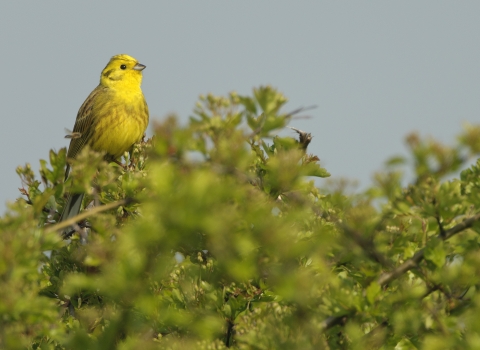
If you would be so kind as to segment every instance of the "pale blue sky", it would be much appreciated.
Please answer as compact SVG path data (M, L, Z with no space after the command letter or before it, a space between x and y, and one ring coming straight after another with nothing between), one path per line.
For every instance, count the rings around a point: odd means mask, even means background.
M233 89L244 95L257 85L271 84L285 93L290 100L285 110L314 105L319 107L309 113L313 118L295 121L292 125L315 135L309 150L321 158L321 164L335 177L358 179L363 186L368 185L372 174L388 156L405 152L403 137L414 129L451 143L465 121L477 124L480 114L480 2L476 1L350 1L190 1L87 1L77 2L41 1L1 2L0 7L0 32L1 56L0 103L3 112L0 133L2 160L0 196L0 214L5 210L4 201L12 201L19 196L17 188L21 185L14 168L27 162L37 169L39 158L47 159L49 150L67 146L64 128L72 129L78 108L98 82L100 72L113 54L129 53L145 65L143 89L149 105L152 119L160 119L170 112L175 112L186 122L199 93L225 94Z

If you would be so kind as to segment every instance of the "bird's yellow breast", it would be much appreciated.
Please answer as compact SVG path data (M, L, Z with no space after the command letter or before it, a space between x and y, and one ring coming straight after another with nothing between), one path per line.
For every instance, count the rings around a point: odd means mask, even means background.
M94 134L92 135L90 147L95 150L106 153L108 158L118 158L131 148L134 143L139 141L142 137L148 124L149 115L147 106L143 95L140 89L136 90L122 91L111 91L99 98L92 111L95 116L95 122Z

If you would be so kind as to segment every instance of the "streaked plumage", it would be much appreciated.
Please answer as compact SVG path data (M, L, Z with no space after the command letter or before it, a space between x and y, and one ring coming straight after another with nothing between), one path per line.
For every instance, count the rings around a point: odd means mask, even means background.
M149 118L148 108L141 89L142 71L145 67L132 57L124 54L113 56L101 74L100 83L90 94L80 108L78 112L72 135L67 154L67 159L75 159L81 150L87 145L92 149L99 152L104 152L106 161L112 161L120 157L142 138L148 124ZM78 214L84 194L71 194L67 200L60 221L65 220ZM66 177L68 177L70 166L67 164Z

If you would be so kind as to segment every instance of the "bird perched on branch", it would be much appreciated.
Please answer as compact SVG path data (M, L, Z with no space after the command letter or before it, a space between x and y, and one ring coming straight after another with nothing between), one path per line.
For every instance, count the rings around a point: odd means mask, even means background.
M89 146L91 149L105 154L104 159L109 162L117 160L137 142L141 140L147 127L149 119L148 107L141 89L142 71L146 66L140 63L134 58L125 54L121 54L112 57L101 73L99 85L93 90L79 109L72 133L66 137L71 138L67 154L67 160L75 159L85 146ZM70 193L66 201L60 220L63 221L75 216L79 213L84 193ZM70 165L67 165L65 179L67 179L70 171Z

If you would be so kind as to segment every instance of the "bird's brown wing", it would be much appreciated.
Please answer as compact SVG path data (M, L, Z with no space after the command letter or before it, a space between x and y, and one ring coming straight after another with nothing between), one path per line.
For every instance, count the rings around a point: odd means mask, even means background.
M67 154L67 158L75 159L77 155L89 141L92 135L94 129L93 124L95 120L94 115L92 112L95 102L99 94L105 93L104 92L105 87L99 86L90 93L90 94L79 109L73 131L73 133L78 133L80 136L71 140Z
M89 142L93 134L94 130L95 117L92 111L99 94L105 93L105 87L99 85L91 92L78 111L76 121L73 129L73 133L77 133L79 136L75 138L72 138L67 152L67 159L75 159L79 153ZM70 170L70 166L67 162L67 167L65 175L65 179L67 178Z

